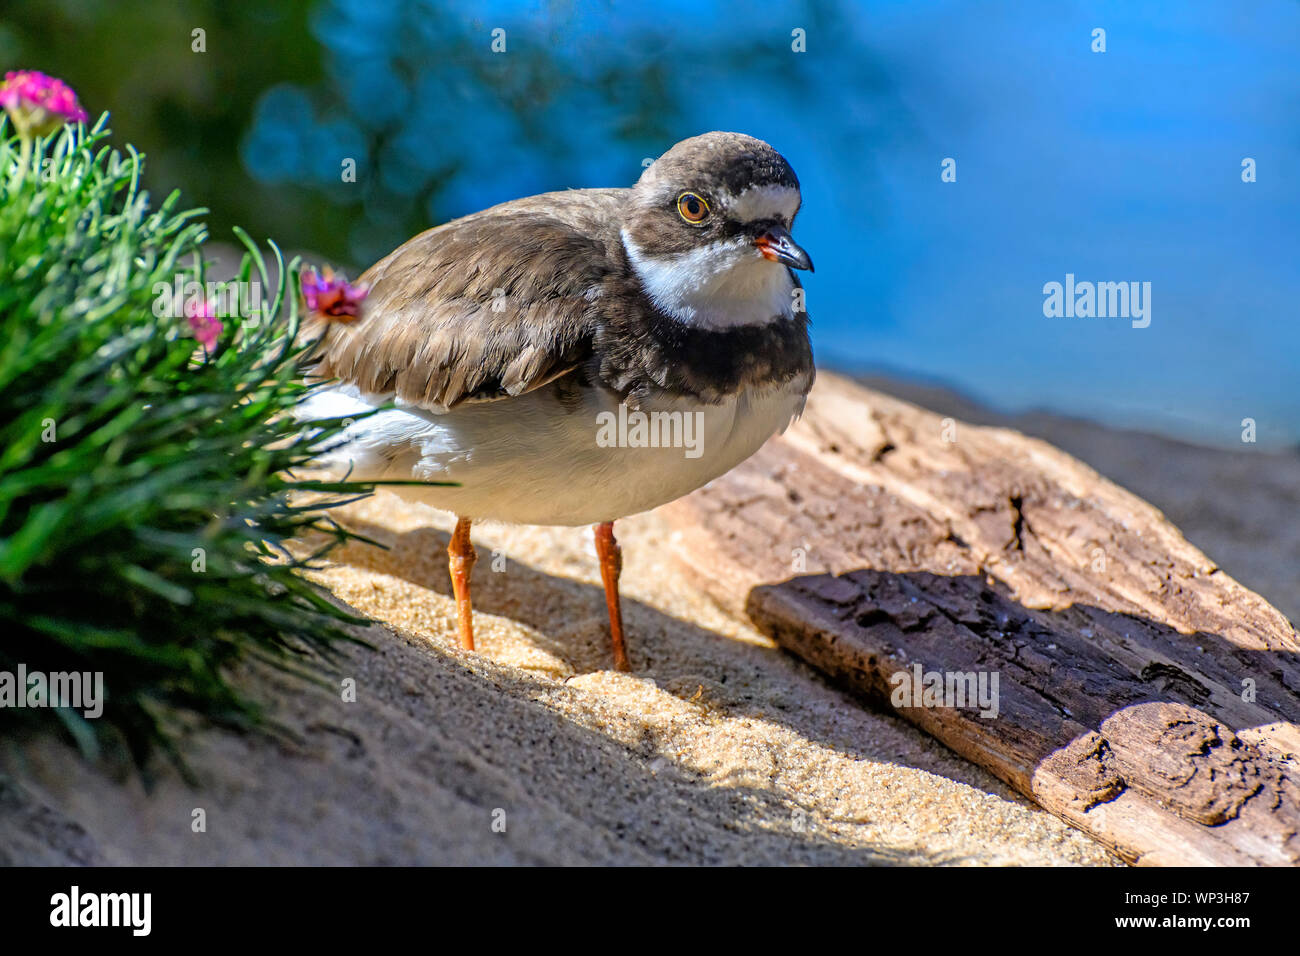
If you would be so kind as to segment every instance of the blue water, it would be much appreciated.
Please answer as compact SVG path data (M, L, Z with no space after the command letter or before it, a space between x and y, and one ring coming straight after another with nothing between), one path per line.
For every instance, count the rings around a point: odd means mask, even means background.
M838 20L803 5L691 1L657 5L476 5L474 29L502 26L516 49L543 42L580 65L598 54L671 63L671 82L687 93L656 148L709 129L741 130L768 140L788 157L803 183L804 206L794 233L818 264L807 283L816 349L823 364L888 370L946 382L1006 411L1037 407L1239 448L1243 418L1255 419L1260 446L1300 442L1300 4L1292 2L1064 3L876 3L841 6ZM435 160L439 137L472 155L428 214L433 222L546 188L631 184L654 145L630 146L617 135L621 112L569 88L538 109L574 146L565 157L532 156L529 136L494 106L492 94L457 81L432 62L401 108L423 113L440 136L409 141L412 169ZM1124 318L1050 318L1043 315L1044 285L1070 274L1078 280L1150 282L1150 326L1136 329ZM334 17L317 20L318 38L336 47L358 85L392 83L382 69L365 71L384 40L383 3L338 0ZM739 37L754 47L756 68L711 53L710 37ZM941 182L941 161L955 158L957 182ZM790 51L794 28L805 29L807 53ZM1241 181L1245 157L1255 160L1257 182ZM1106 53L1090 50L1097 27L1106 30ZM338 26L349 17L368 19L373 31Z

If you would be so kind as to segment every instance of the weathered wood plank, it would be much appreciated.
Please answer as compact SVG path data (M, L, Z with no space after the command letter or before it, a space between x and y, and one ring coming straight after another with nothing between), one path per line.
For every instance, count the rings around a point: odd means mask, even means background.
M980 716L978 707L900 707L899 714L1137 863L1300 864L1300 638L1280 613L1218 569L1152 507L1046 443L1006 430L964 425L824 374L801 421L744 465L666 510L679 532L677 553L714 597L837 681L888 707L898 702L899 673L997 675L997 715Z

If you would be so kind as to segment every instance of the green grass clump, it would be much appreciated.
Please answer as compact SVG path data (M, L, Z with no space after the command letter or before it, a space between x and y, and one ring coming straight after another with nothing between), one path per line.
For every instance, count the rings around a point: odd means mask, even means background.
M142 765L159 744L179 759L176 730L195 715L227 724L257 726L263 711L231 682L231 665L255 659L308 676L320 674L359 621L341 610L299 572L321 555L293 560L281 543L310 529L327 532L330 547L347 537L317 506L302 505L294 492L365 493L370 485L305 481L290 474L339 433L340 422L321 422L308 431L288 413L305 393L296 264L279 262L277 286L271 288L262 256L248 237L239 280L259 280L270 305L255 326L230 317L211 352L199 345L185 316L154 315L160 284L204 280L202 210L180 211L176 192L154 210L139 185L142 158L128 146L126 156L106 145L105 117L91 129L69 127L27 147L0 125L0 672L102 672L106 701L101 719L88 720L75 708L0 708L0 728L24 722L58 727L92 755L112 739Z

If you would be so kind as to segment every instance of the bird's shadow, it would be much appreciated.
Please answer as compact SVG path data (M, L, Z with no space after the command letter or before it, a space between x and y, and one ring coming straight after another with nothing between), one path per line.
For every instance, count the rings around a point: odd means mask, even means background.
M876 731L881 714L897 725L900 734L912 733L901 718L887 707L874 714L863 712L814 668L779 649L729 637L623 595L623 607L632 671L682 700L719 715L762 719L780 724L802 737L849 758L898 765L935 773L1026 806L1025 798L993 775L942 748L900 747L898 732L882 740ZM598 585L544 572L531 565L481 549L471 580L474 612L504 616L530 629L530 639L574 676L612 668L603 589ZM362 543L349 544L333 557L342 564L393 576L449 598L453 595L444 559L450 533L428 526L398 533L383 525L349 520L349 528L387 546L385 551ZM822 696L810 704L808 681L818 683Z

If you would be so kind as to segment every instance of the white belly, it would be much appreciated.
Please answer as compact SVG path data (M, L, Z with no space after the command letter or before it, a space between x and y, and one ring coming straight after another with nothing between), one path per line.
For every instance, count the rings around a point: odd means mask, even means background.
M524 524L573 526L608 521L657 507L693 491L751 456L771 435L783 431L803 409L806 381L799 379L781 388L744 391L714 406L680 402L644 409L646 420L626 411L620 425L618 396L600 389L583 390L579 403L562 405L551 388L543 388L517 398L461 406L441 415L416 408L388 408L348 427L344 443L321 460L331 470L358 480L458 481L459 486L390 486L394 494L469 518ZM301 418L344 417L366 413L384 401L359 395L353 387L319 389L298 411Z

